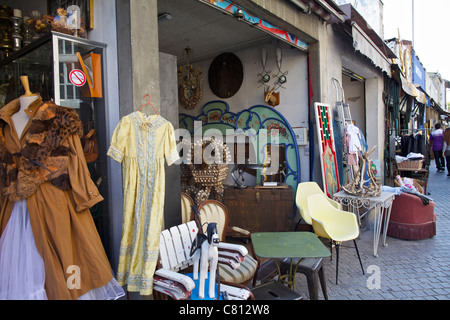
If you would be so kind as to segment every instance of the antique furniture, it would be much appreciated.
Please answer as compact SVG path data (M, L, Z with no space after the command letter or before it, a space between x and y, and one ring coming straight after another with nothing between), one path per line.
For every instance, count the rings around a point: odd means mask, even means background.
M323 238L330 239L335 246L336 250L336 284L338 284L339 252L341 242L353 240L356 251L361 267L361 268L364 275L364 270L358 249L355 239L359 236L359 228L355 214L338 209L327 201L327 197L322 194L315 194L309 196L307 199L307 207L312 220L312 224L316 235Z
M295 264L293 259L300 258L320 258L330 256L330 252L314 233L308 232L259 232L257 233L253 233L251 237L256 255L262 258L266 258L273 259L277 266L278 276L278 280L288 284L295 291L295 275L298 271L299 265L303 259L299 259ZM278 260L287 258L291 260L288 274L283 274Z
M230 187L225 189L224 194L224 203L229 212L229 225L238 226L251 232L252 233L257 232L294 231L294 217L295 213L294 198L294 192L291 187L285 188L262 188L250 187L246 189L236 189Z
M191 135L200 134L199 130L195 131L195 121L201 122L203 133L210 129L219 130L226 139L226 143L231 149L231 144L235 144L238 137L238 131L248 139L249 144L253 149L251 153L255 155L254 159L244 159L242 163L236 162L236 164L255 164L264 165L267 158L267 145L278 146L284 153L281 158L285 159L284 163L278 163L285 168L282 174L284 183L288 184L295 191L300 180L300 158L296 138L288 121L275 109L271 107L262 105L257 105L236 114L230 111L229 105L223 101L212 101L205 104L200 115L196 116L181 114L179 120L180 129L186 129ZM261 172L257 172L256 180L256 184L261 184L264 180L264 176ZM230 131L234 133L231 136ZM245 162L248 160L254 161Z
M229 231L238 232L243 237L250 240L250 233L247 231L235 226L229 228L228 219L228 211L225 205L215 200L206 200L199 205L198 210L200 222L203 227L203 231L206 232L206 227L208 223L217 223L219 239L224 242L226 236ZM235 267L225 264L219 264L219 274L222 281L246 285L251 282L255 286L258 271L260 263L259 259L255 254L250 241L249 246L251 254L246 255L243 261L239 262L239 266ZM226 258L226 252L221 252L222 257ZM232 254L228 257L232 258ZM234 262L230 261L230 265Z
M408 240L416 240L429 238L436 235L436 215L434 212L435 202L431 201L426 206L418 196L404 192L395 198L392 205L392 209L387 231L387 235L397 238Z
M387 247L386 240L387 223L389 220L393 201L395 197L395 193L383 192L377 197L368 197L364 198L354 195L349 194L344 191L339 192L334 194L333 199L341 204L343 208L347 208L347 211L355 213L358 220L358 224L361 224L361 218L365 217L369 213L374 209L374 232L373 253L376 258L378 255L378 246L381 234L382 224L383 218L385 222L383 230L383 246ZM365 209L364 213L360 213L360 209Z
M182 192L181 195L181 207L182 219L182 223L186 223L192 220L193 220L192 211L191 207L194 205L193 199L186 193Z
M184 274L180 272L195 264L191 250L194 241L197 237L199 230L194 220L190 222L170 228L161 232L160 242L159 267L155 272L154 279L154 291L156 291L155 299L162 298L160 294L166 295L176 300L194 299L199 297L198 292L199 284L194 281L192 274ZM254 298L251 291L245 287L233 284L227 284L222 282L216 290L215 298L222 297L227 297L231 299L245 300ZM248 252L244 246L224 243L218 243L219 256L222 250L239 255L243 258ZM223 263L227 260L219 260L219 263ZM204 286L209 287L208 281ZM205 295L205 299L208 299L208 295Z

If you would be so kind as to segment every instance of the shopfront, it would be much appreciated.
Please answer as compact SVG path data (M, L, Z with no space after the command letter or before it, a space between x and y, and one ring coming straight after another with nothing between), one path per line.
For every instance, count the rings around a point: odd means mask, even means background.
M92 179L105 199L100 205L90 209L108 258L114 271L120 263L120 256L129 253L121 244L124 222L124 204L128 195L123 188L124 166L122 158L110 152L109 146L121 140L114 133L125 121L120 121L141 109L149 117L159 115L176 129L182 129L195 137L195 122L199 120L202 135L209 128L223 133L232 128L234 136L239 128L247 134L244 144L255 137L250 133L265 130L265 137L272 137L272 128L277 130L278 144L261 143L266 153L252 165L266 165L267 154L278 152L280 163L275 172L263 174L260 168L242 168L231 162L223 183L233 189L238 183L253 187L265 181L275 183L282 190L270 190L268 196L275 210L289 206L291 210L283 210L285 220L292 224L295 215L294 196L298 183L313 180L321 184L318 139L312 107L314 102L329 103L334 111L339 100L333 78L338 80L351 106L353 119L366 136L371 147L384 141L382 92L384 75L387 71L384 60L378 60L380 54L373 43L364 38L365 33L348 23L349 30L337 30L332 24L324 23L325 17L315 13L323 10L301 11L290 1L277 3L286 13L284 18L251 1L161 0L108 1L102 0L77 2L83 22L69 32L60 26L66 15L57 9L64 6L68 18L79 15L75 7L68 8L64 1L34 1L32 8L29 1L3 1L14 10L8 16L33 14L33 27L44 20L48 29L27 46L15 47L14 40L4 53L0 65L6 71L1 74L2 87L7 88L1 99L6 103L22 94L20 75L28 75L32 91L63 106L74 108L85 122L94 126L98 149L95 159L88 164ZM165 168L164 225L170 227L181 223L182 166L172 165ZM349 43L346 33L350 30L355 39L367 46L356 48ZM233 206L237 200L219 188L218 193ZM252 201L260 202L263 191L256 190ZM251 159L251 151L245 147L244 165ZM155 257L155 252L145 251L145 257ZM382 149L380 145L376 158L382 160ZM326 6L335 16L340 17L335 9ZM282 225L277 231L288 231ZM58 22L57 29L51 22Z

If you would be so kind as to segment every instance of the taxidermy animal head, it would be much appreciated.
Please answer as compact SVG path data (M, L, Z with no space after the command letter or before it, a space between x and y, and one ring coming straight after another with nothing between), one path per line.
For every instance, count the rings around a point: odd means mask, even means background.
M275 90L275 85L271 90L270 87L264 92L265 100L266 103L273 107L278 106L280 103L280 93L278 92L274 92Z

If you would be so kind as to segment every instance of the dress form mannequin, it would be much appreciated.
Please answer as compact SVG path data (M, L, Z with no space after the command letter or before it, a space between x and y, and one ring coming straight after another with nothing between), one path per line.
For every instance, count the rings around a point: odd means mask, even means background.
M26 76L21 76L20 78L25 90L25 94L19 98L20 103L20 107L19 111L12 116L12 120L18 136L20 140L20 138L24 129L30 118L25 111L31 103L39 98L39 94L34 94L30 92L28 77Z

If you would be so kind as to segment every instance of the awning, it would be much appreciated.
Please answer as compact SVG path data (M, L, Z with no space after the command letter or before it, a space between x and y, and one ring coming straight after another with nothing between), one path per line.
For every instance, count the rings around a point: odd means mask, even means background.
M417 97L418 95L418 91L414 85L410 82L401 74L399 74L401 80L402 86L403 91L407 94L413 97Z
M399 74L402 84L402 88L405 93L415 98L418 102L423 104L426 105L427 101L426 94L424 93L418 89L401 74Z
M426 94L421 91L422 90L416 89L418 93L417 98L416 96L416 100L420 103L424 104L425 106L427 103L427 101Z
M356 22L351 22L352 27L353 47L362 54L369 58L373 63L377 67L384 71L390 78L391 74L391 63L385 55L381 51L372 41L366 33L360 28Z

